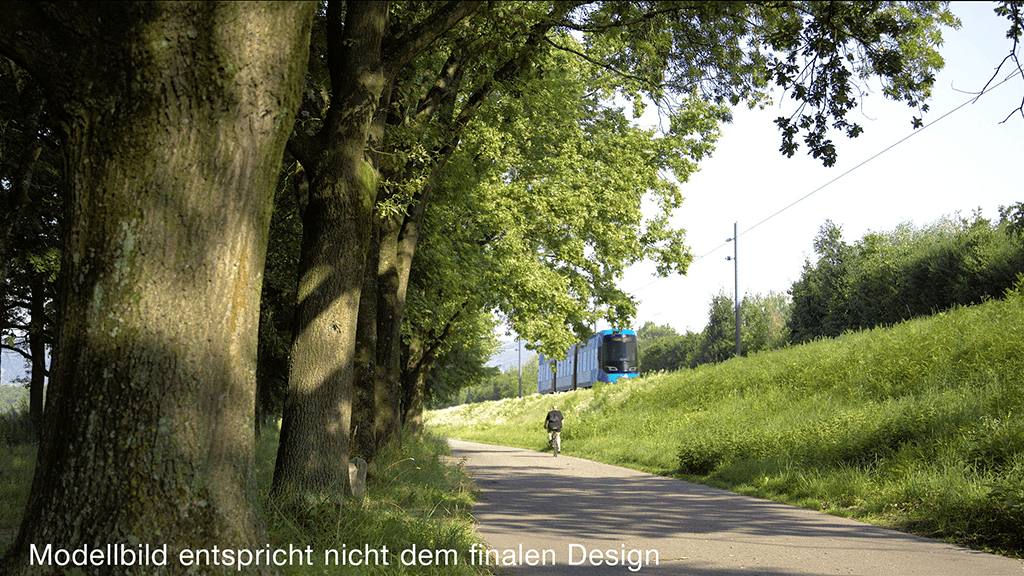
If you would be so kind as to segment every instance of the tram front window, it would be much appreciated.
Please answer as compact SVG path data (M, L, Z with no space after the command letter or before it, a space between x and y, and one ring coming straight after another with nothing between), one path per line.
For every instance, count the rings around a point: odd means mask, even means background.
M633 372L637 371L637 351L635 335L619 334L605 336L602 348L602 365L606 372L613 373Z

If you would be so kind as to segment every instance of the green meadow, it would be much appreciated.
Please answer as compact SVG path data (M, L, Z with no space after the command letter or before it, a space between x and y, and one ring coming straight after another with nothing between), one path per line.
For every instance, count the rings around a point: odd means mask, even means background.
M1019 288L1004 299L888 326L688 370L654 375L557 395L538 395L452 407L427 413L428 430L439 436L540 450L548 449L542 422L548 409L557 404L566 416L562 450L567 454L666 475L858 519L970 547L1021 557L1024 552L1024 321L1024 297Z

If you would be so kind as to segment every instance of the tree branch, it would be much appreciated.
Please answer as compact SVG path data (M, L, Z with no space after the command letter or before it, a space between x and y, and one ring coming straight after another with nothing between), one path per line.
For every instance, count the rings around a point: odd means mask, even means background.
M475 1L457 1L453 0L433 12L428 18L409 30L398 34L387 40L383 50L383 61L385 68L385 76L388 81L393 81L402 68L414 57L422 52L432 43L446 33L460 21L480 9L485 4Z
M575 55L594 65L601 67L613 73L613 74L639 82L653 88L657 88L658 85L638 76L625 72L609 64L594 59L582 52L568 47L557 44L547 36L542 39L555 48Z
M22 356L25 360L29 361L33 360L30 354L18 348L4 344L0 344L0 349L11 351L16 353Z

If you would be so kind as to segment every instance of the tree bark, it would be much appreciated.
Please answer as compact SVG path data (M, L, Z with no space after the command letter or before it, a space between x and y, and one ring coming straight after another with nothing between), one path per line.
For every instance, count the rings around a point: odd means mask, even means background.
M304 211L297 308L288 387L272 491L275 498L336 499L348 492L348 462L356 324L373 208L378 186L378 173L365 156L370 127L385 83L381 62L381 45L388 14L388 2L348 3L344 24L338 2L328 4L328 34L333 40L328 53L333 96L331 108L313 147L317 155L297 156L309 177L309 201Z
M61 113L66 169L66 242L62 264L61 324L46 407L45 422L29 503L18 536L2 563L6 574L60 573L61 567L31 565L29 545L66 549L140 543L167 547L167 566L90 567L89 573L189 573L177 560L178 549L262 548L261 530L247 498L253 459L253 416L258 305L274 184L299 100L315 4L292 2L139 2L64 4L18 2L5 4L0 15L0 49L42 82Z

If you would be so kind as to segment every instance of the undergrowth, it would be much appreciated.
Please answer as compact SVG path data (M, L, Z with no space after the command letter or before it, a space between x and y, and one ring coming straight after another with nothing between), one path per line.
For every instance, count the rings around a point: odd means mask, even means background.
M373 576L416 575L477 575L489 573L485 568L468 564L470 546L483 542L473 529L471 512L476 490L465 469L447 458L448 448L443 440L427 435L406 437L401 447L383 451L368 470L365 499L305 506L304 508L283 510L265 497L263 511L272 547L310 546L320 561L310 566L286 566L284 574L355 574ZM277 444L277 431L269 429L257 447L257 482L264 496L269 490ZM327 560L326 551L336 551L336 555Z
M27 501L36 459L36 445L24 444L12 446L0 444L0 557L14 541Z
M446 442L430 435L407 437L401 447L383 452L370 467L365 499L312 505L284 510L266 498L271 482L278 441L279 429L272 426L264 428L263 438L256 446L256 496L267 531L270 549L311 548L309 564L299 563L294 556L279 570L284 574L357 574L361 576L432 575L453 575L476 576L490 573L486 567L470 565L468 549L483 542L473 529L471 513L475 489L465 469L450 460ZM32 445L10 447L0 447L0 557L14 540L27 500L34 467L36 447ZM337 551L338 566L328 559L327 551ZM428 550L429 561L418 555ZM415 555L402 553L416 548Z
M973 547L1016 556L1024 555L1024 381L1024 297L1018 289L1004 299L916 320L690 370L655 375L554 396L541 395L449 408L427 414L428 427L438 435L543 450L547 441L539 425L548 409L556 403L566 416L562 450L570 454L721 487L741 493L774 499Z

